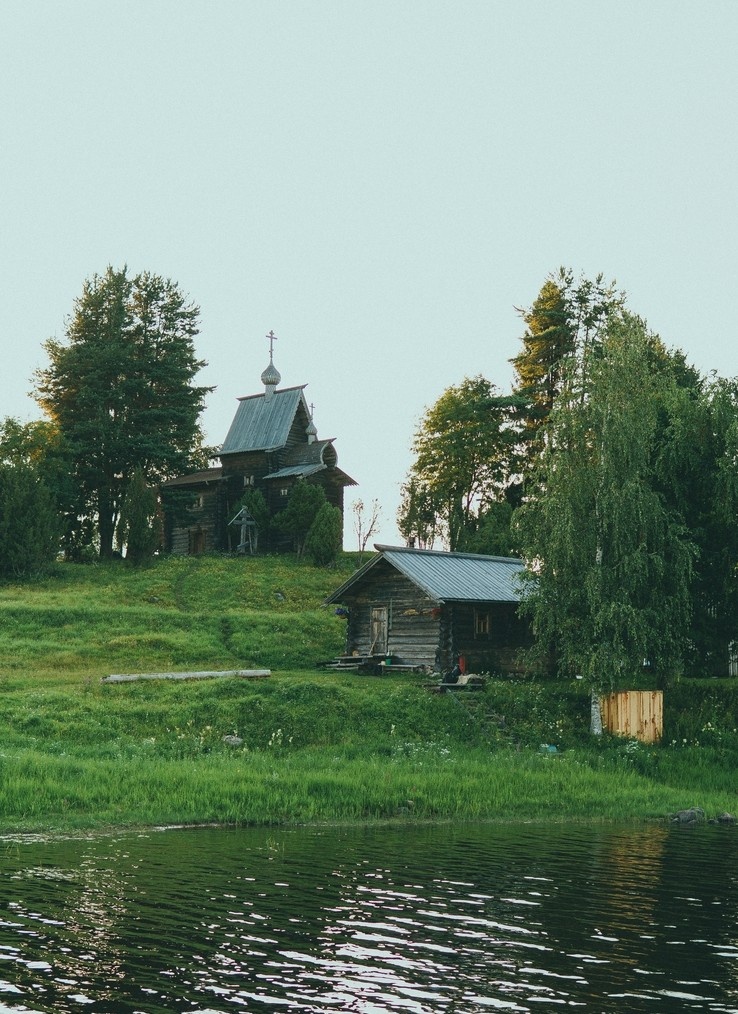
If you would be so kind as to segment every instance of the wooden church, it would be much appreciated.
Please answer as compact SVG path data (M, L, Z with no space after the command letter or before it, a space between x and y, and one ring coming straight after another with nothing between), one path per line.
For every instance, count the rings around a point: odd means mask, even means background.
M246 552L290 550L291 540L271 526L265 532L259 533L255 520L241 504L249 490L259 490L264 496L271 519L286 506L291 490L300 480L323 487L328 502L344 512L344 487L356 485L355 481L338 467L334 438L320 439L304 394L305 385L280 389L281 376L273 362L274 332L267 334L270 343L269 362L261 376L263 392L241 397L233 420L219 453L220 466L172 479L162 484L161 495L164 518L164 549L171 553L189 555L211 552Z

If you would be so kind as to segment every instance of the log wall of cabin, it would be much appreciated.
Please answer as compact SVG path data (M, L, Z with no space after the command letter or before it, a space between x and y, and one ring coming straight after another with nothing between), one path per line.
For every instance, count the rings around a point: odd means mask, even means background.
M456 604L453 608L452 656L446 660L452 664L458 656L465 656L467 672L514 673L523 672L524 668L519 651L532 645L532 637L529 625L519 617L516 603L479 603L475 604ZM487 617L488 631L478 630L477 617Z
M518 617L516 603L438 604L384 561L380 561L373 570L369 571L356 592L345 597L349 612L346 653L370 654L372 646L371 616L373 607L386 606L388 614L388 653L400 664L426 666L438 672L449 672L463 654L467 672L518 673L525 671L519 649L531 646L530 626ZM477 613L487 617L486 630L478 630Z
M199 552L214 551L216 536L216 519L218 514L217 491L215 487L193 490L194 504L186 510L186 518L179 518L180 523L173 527L169 540L169 551L176 555L187 555L193 553L193 546L197 544Z
M373 606L386 606L388 613L388 651L398 663L436 668L438 664L440 610L436 601L430 598L393 568L382 561L367 575L358 594L345 599L350 611L347 635L347 651L368 654L371 648L371 611Z
M167 550L176 555L190 555L196 552L221 552L229 550L234 537L238 534L229 528L229 522L242 493L239 482L231 478L227 481L192 489L193 505L185 510L186 517L179 517L177 522L167 534Z

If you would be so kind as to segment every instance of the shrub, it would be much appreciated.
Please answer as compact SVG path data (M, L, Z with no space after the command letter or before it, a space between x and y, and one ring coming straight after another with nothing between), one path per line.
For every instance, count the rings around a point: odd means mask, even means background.
M306 538L305 551L312 562L319 566L326 566L335 562L342 545L342 538L343 518L340 510L325 502L318 512Z

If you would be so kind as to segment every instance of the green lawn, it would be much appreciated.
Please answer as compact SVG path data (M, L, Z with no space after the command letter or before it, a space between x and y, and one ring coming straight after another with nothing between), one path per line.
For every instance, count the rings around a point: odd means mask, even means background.
M733 773L738 759L738 688L735 681L687 681L666 693L664 744L653 747L608 737L596 742L587 734L588 700L580 684L490 678L483 693L429 694L418 676L336 674L316 669L314 663L343 649L344 622L322 601L357 565L348 553L336 570L317 569L291 558L233 559L214 557L161 559L139 572L120 562L97 566L60 565L52 576L29 584L0 586L0 831L84 829L104 826L204 822L249 823L386 820L659 820L678 809L698 804L709 814L738 809ZM102 684L109 673L196 669L263 668L273 670L269 680L220 679ZM556 746L556 752L540 751L543 743Z

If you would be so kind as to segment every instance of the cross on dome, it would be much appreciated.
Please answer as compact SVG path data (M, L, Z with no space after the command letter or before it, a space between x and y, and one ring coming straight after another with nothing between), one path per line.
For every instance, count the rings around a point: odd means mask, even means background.
M265 336L269 339L270 345L270 360L268 365L261 375L262 382L265 386L265 394L268 398L273 394L277 386L281 380L281 376L279 372L273 364L273 343L277 337L272 330Z

